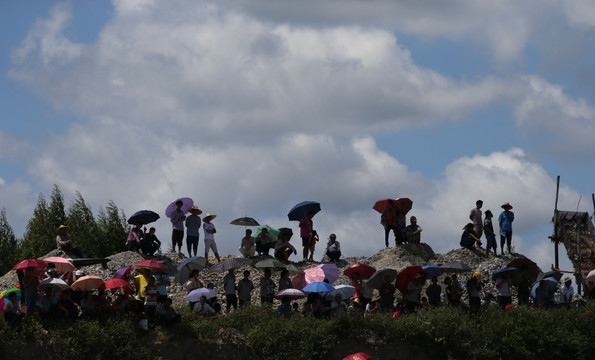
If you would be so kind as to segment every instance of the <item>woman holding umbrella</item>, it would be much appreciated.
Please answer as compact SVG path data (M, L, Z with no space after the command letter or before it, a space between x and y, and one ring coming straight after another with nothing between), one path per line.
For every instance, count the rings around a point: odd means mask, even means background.
M135 225L135 227L130 230L128 237L126 241L126 246L129 251L139 251L141 248L142 238L143 240L144 234L142 228L142 223L138 221Z

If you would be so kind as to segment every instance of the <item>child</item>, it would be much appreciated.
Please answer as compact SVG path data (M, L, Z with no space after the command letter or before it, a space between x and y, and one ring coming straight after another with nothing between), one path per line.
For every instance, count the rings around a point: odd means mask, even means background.
M487 241L486 248L486 256L489 256L490 251L493 247L495 257L497 255L497 243L496 238L493 227L492 221L493 215L491 211L487 210L485 213L485 217L484 221L483 226L484 233Z

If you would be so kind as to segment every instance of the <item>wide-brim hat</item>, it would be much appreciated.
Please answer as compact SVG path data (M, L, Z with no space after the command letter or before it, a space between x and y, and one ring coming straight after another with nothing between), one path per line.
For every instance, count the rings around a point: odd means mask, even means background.
M203 218L203 221L210 221L214 219L215 217L216 219L216 215L214 214L207 213Z
M573 280L569 277L565 277L563 282L565 283Z
M69 227L65 225L61 225L56 229L56 233L60 232L63 229L68 230L69 228Z
M501 204L501 208L506 209L511 209L514 207L507 202L505 203L502 205Z
M202 210L200 210L195 204L193 207L189 209L189 212L194 213L196 213L198 215L202 214Z

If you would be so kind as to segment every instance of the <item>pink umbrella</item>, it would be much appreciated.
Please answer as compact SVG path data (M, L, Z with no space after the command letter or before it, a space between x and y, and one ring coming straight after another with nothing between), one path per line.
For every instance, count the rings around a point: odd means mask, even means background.
M319 282L326 280L331 284L332 284L338 279L340 271L338 267L333 262L328 264L321 264L315 267L304 270L305 279L306 283Z
M46 263L51 263L55 264L56 271L61 272L75 271L75 267L72 262L67 259L60 257L48 257L43 259Z
M292 284L293 288L297 289L301 289L307 285L307 283L305 279L305 274L303 273L298 273L292 280Z
M140 268L147 268L153 270L157 270L161 269L163 270L167 269L167 266L163 263L159 261L153 260L142 260L133 265L135 269Z
M184 213L188 212L190 208L192 208L194 204L192 199L188 197L183 197L175 200L170 203L167 207L165 213L168 218L172 216L171 215L176 209L176 202L181 201L183 202L181 209Z

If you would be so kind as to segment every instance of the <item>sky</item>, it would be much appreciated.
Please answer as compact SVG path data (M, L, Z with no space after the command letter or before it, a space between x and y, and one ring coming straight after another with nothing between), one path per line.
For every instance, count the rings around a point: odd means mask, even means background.
M68 206L78 190L96 213L112 199L128 216L141 209L158 211L157 236L168 245L172 228L163 211L177 197L188 196L205 213L215 214L216 239L221 255L236 254L245 228L228 224L233 219L248 215L269 226L294 229L293 245L300 245L298 223L288 221L287 211L304 200L319 201L323 210L314 217L314 225L321 237L314 259L320 259L328 236L335 232L346 256L369 256L384 248L384 233L373 205L378 199L408 197L415 202L411 211L423 229L422 240L441 253L457 248L463 228L478 198L497 215L506 201L514 206L513 247L548 271L553 262L552 225L557 176L561 177L558 209L593 213L595 151L595 4L589 0L471 1L342 0L314 1L161 0L5 1L0 1L0 202L17 237L23 235L40 193L49 198L54 184L61 188ZM560 267L571 270L565 256Z

